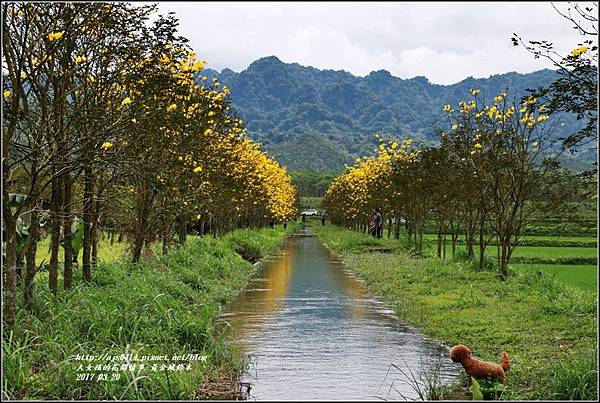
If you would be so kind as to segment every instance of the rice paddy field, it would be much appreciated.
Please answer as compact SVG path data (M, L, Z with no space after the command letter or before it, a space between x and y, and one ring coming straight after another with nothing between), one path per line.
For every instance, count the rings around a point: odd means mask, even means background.
M522 237L520 246L515 249L510 267L514 270L534 272L538 272L554 278L558 281L577 290L587 292L596 292L598 281L597 256L598 252L597 245L597 237L589 236L562 236L530 235ZM437 234L425 234L424 238L430 249L434 247ZM496 246L492 240L486 251L489 256L495 257L497 252ZM464 252L465 248L464 243L458 243L457 252ZM450 253L450 242L447 241L447 253Z
M593 247L551 247L529 246L521 246L517 248L513 254L514 257L595 257L597 254L597 248Z
M585 292L597 292L597 266L593 265L569 265L547 264L534 265L528 264L515 264L513 269L525 271L540 272L551 277L563 284Z

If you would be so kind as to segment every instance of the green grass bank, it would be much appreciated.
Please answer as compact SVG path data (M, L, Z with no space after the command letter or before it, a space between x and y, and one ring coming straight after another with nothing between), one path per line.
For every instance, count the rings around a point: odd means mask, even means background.
M46 273L39 273L36 279L35 303L30 313L19 307L14 330L3 329L3 399L59 400L144 399L150 400L206 398L208 393L224 384L233 384L244 364L240 357L224 340L224 335L216 330L216 320L224 304L232 301L245 286L256 270L251 263L239 255L240 251L255 260L279 248L287 232L278 226L274 229L238 230L219 239L209 237L191 238L185 246L174 248L167 255L154 254L135 265L123 259L108 262L103 260L93 272L93 281L84 284L80 270L76 270L73 289L66 293L62 289L62 278L59 278L60 290L55 298L48 290ZM77 354L118 356L122 354L136 354L140 357L198 354L206 358L188 362L192 369L151 369L151 363L144 369L130 367L116 372L95 369L99 361L92 362L91 371L87 361L75 360ZM98 380L97 374L108 372L108 380ZM95 374L95 379L77 379L88 373ZM160 364L178 364L184 361L156 361Z
M508 375L508 387L502 398L509 399L597 399L597 354L596 350L597 308L597 293L566 286L554 276L542 271L521 267L512 268L510 277L505 281L498 280L492 271L475 272L469 262L426 257L412 257L401 241L384 239L378 240L364 234L333 226L312 225L314 230L329 248L396 312L399 318L413 325L429 336L448 345L461 343L468 345L479 358L498 362L501 351L507 351L512 358L513 368ZM375 252L384 248L393 248L391 253Z

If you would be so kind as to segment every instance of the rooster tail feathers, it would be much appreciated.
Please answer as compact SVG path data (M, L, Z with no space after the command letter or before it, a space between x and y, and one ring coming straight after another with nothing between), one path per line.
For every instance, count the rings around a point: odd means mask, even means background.
M501 366L505 372L511 369L512 366L509 355L505 352L503 352L500 359L501 365Z

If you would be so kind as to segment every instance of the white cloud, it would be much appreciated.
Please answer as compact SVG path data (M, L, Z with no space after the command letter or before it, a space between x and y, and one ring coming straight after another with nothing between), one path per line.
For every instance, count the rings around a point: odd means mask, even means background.
M316 26L312 25L295 32L289 39L286 47L279 55L283 61L291 61L323 69L348 70L357 75L368 75L371 71L394 66L396 58L391 51L376 53L366 48L351 42L344 33L327 26Z
M180 20L180 32L190 40L195 50L208 62L209 67L220 69L227 67L239 72L260 57L274 55L287 62L295 62L323 69L342 69L357 75L366 75L371 71L385 69L402 78L409 78L419 75L427 76L432 82L446 84L459 81L469 76L482 77L511 71L528 72L552 66L544 60L535 58L521 47L512 47L510 38L515 31L526 39L547 39L553 41L560 50L567 52L581 40L581 36L547 3L404 3L222 3L206 2L172 3L163 2L158 5L163 12L175 11Z

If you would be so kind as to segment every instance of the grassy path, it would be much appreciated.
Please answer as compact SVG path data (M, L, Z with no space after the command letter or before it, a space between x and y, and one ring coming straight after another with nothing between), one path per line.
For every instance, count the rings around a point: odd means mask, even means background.
M455 262L434 258L412 258L399 247L399 241L384 239L380 240L338 227L314 225L314 230L329 248L395 310L398 316L437 340L450 344L462 343L470 346L476 356L497 362L502 350L509 352L514 366L508 377L509 387L504 397L512 399L590 399L597 397L596 368L597 293L593 292L578 292L557 282L550 276L539 276L533 271L519 270L501 283L492 272L474 272L466 262ZM397 249L394 253L374 253L367 250L393 246Z

